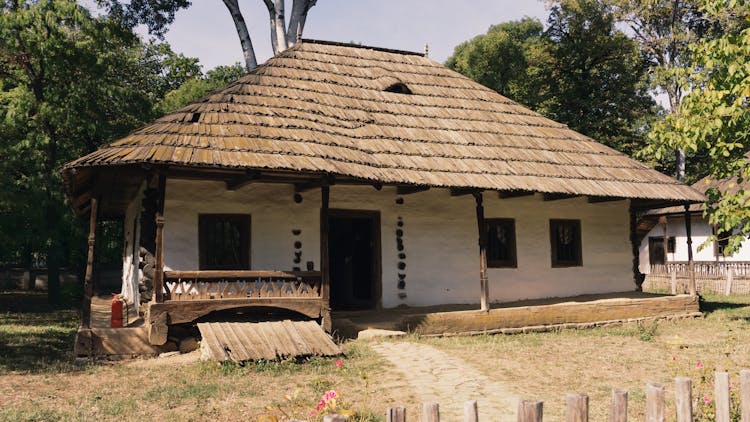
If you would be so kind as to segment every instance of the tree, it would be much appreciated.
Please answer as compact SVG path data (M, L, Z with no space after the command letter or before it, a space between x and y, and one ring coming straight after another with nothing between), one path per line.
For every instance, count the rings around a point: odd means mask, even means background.
M708 190L707 216L710 223L716 226L718 233L736 233L730 239L728 252L736 251L745 237L750 233L750 192L746 192L740 185L750 177L750 165L746 155L750 148L750 28L750 6L743 1L710 0L705 2L702 9L712 18L729 20L725 25L727 33L718 37L702 40L693 45L690 66L692 73L688 81L692 88L683 99L678 113L671 113L666 119L655 126L651 135L654 142L650 150L658 157L677 147L691 153L703 153L708 157L707 164L710 176L715 179L735 178L739 186L721 190L714 188ZM731 7L731 13L727 14L727 6Z
M175 110L201 98L212 91L223 87L234 81L244 74L244 67L238 63L231 66L220 66L207 72L205 76L189 79L177 88L166 93L162 100L157 105L160 114L165 114Z
M4 239L17 251L3 253L0 259L21 259L28 262L32 254L41 257L48 268L50 301L59 300L58 274L60 265L69 249L64 246L76 232L63 198L59 169L61 164L96 149L100 144L121 136L154 117L154 103L168 90L179 85L184 78L192 78L199 69L194 60L175 55L167 48L154 45L144 46L132 32L107 17L93 17L73 0L44 0L38 1L0 0L0 134L0 152L3 157L0 178L0 222L19 225L2 230Z
M531 19L494 26L487 33L457 47L453 55L446 64L462 73L539 112L576 130L628 154L633 154L645 145L645 133L655 114L655 104L648 94L645 80L647 67L634 42L616 28L612 10L596 0L572 0L552 4L547 30L543 31L540 23Z
M699 6L700 0L603 0L606 4L612 7L618 19L629 26L632 38L639 44L640 51L648 59L651 89L667 95L670 113L678 113L684 92L688 85L690 53L689 46L709 33L713 25L702 12ZM675 150L674 161L674 174L680 180L685 180L686 172L686 158L685 151L679 147Z
M159 37L163 36L167 26L173 21L175 12L191 5L190 0L132 0L126 3L121 0L98 0L99 5L104 7L109 13L131 28L138 24L145 24L151 33ZM292 7L288 26L286 22L285 7L286 0L263 0L269 14L271 41L274 54L280 53L296 42L303 32L309 10L316 4L317 0L292 0ZM245 20L239 6L239 0L222 0L229 12L235 26L243 53L246 71L250 71L258 66L251 38L249 34Z

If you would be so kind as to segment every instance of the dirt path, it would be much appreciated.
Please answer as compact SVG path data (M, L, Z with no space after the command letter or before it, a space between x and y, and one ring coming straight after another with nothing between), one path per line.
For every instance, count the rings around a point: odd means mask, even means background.
M428 345L413 343L404 341L374 343L369 346L394 365L403 374L406 381L413 389L421 402L437 402L440 406L441 420L464 420L464 403L469 400L477 400L480 420L507 421L515 421L518 398L504 385L492 381L460 359L449 355Z

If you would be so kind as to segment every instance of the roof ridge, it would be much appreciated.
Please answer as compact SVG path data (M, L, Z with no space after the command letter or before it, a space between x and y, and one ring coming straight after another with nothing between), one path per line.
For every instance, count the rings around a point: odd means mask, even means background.
M423 53L411 51L365 45L352 42L349 43L332 41L303 38L301 44L305 43L312 44L326 45L342 47L346 47L360 49L365 49L390 53L406 55L411 55L425 57ZM294 45L300 44L298 43Z

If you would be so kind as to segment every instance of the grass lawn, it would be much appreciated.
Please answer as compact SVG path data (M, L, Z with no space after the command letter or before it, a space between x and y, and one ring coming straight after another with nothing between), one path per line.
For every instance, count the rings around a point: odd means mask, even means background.
M674 376L688 376L693 380L694 398L703 403L703 398L713 399L713 373L716 369L729 371L734 392L738 391L739 384L738 373L740 369L750 369L750 297L706 296L702 305L707 317L673 322L646 323L637 325L531 334L441 338L420 340L447 352L461 356L469 363L485 370L486 374L496 380L505 383L521 397L544 401L544 415L556 420L564 420L566 392L588 393L591 419L595 421L608 419L611 388L626 388L629 392L629 420L645 420L645 387L647 382L664 383L668 411L667 420L674 420L673 381ZM712 402L709 406L699 406L707 420L711 420Z
M120 362L75 362L71 354L77 319L74 311L47 308L43 294L0 293L0 420L255 420L265 412L282 416L282 411L305 418L324 392L333 388L361 416L360 420L384 420L383 412L388 406L405 405L413 411L422 407L415 392L403 388L404 380L363 342L353 341L344 344L343 366L337 368L336 359L314 358L300 361L262 362L239 366L174 359L138 359ZM410 336L406 340L426 343L460 358L522 397L545 400L544 413L551 420L563 420L565 393L573 391L589 393L592 420L606 420L611 387L628 388L630 420L644 420L646 381L666 383L668 402L672 401L671 378L681 374L693 378L697 397L712 396L711 375L715 368L730 370L735 387L739 369L750 368L750 297L707 297L703 306L708 312L706 318L617 327L529 334L439 338L422 338Z

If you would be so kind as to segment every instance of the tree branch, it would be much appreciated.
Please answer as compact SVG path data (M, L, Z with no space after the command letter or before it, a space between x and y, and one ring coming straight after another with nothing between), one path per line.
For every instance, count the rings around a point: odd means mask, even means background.
M257 62L252 43L244 18L239 8L238 0L222 0L229 11L235 25L240 41L245 61L245 68L248 73L250 71L257 67Z

